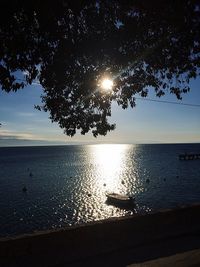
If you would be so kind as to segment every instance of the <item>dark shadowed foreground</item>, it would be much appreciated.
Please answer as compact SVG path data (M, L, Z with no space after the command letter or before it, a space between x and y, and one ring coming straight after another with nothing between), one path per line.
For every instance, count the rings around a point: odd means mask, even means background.
M195 249L200 248L200 205L194 205L190 207L183 207L178 209L161 211L153 214L141 215L120 218L101 221L85 225L67 228L61 230L37 233L35 234L0 240L0 266L55 266L59 267L64 266L123 266L140 263L151 260L155 265L148 266L173 266L173 254L187 253L182 255L187 255L180 258L183 264L178 266L198 266L199 251ZM162 258L165 262L169 262L169 265L164 265L163 261L160 265L156 265L153 259ZM195 255L195 265L193 260L191 255Z

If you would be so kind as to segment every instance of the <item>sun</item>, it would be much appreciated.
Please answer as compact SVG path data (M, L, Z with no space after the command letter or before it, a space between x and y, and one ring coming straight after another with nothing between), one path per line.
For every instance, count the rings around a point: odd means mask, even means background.
M111 90L113 86L113 81L110 79L107 78L103 79L103 80L101 84L102 89L107 90L105 91L110 90Z

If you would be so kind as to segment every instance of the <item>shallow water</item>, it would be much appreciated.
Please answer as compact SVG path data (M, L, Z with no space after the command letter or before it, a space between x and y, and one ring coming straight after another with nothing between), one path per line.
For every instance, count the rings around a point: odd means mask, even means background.
M188 161L178 161L178 154L186 152L200 152L200 144L183 144L179 145L104 145L37 147L24 147L0 148L0 236L15 235L39 230L56 228L108 218L130 214L151 212L163 208L169 208L200 202L200 160ZM132 209L122 209L106 204L106 191L121 193L136 196L136 206ZM25 194L22 189L25 185L28 190ZM149 184L145 181L149 179Z

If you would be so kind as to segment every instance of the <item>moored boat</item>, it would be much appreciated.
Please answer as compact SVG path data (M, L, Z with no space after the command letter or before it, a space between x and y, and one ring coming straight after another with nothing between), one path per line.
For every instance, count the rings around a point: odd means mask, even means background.
M108 193L106 194L107 198L107 201L114 204L121 205L130 205L132 204L133 206L135 199L135 198L129 196L116 193Z

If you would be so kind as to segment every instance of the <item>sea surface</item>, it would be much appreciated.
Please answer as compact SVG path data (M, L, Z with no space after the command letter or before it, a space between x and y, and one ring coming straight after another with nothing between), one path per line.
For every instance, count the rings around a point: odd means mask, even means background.
M192 144L116 145L63 146L17 147L0 147L0 237L11 236L43 230L52 229L114 217L123 216L132 214L153 212L160 209L174 208L183 205L187 205L200 202L200 160L180 161L177 156L181 153L192 152L200 153L200 144ZM136 207L125 209L106 204L106 192L115 192L130 195L136 198ZM28 189L26 193L22 190L24 186Z

